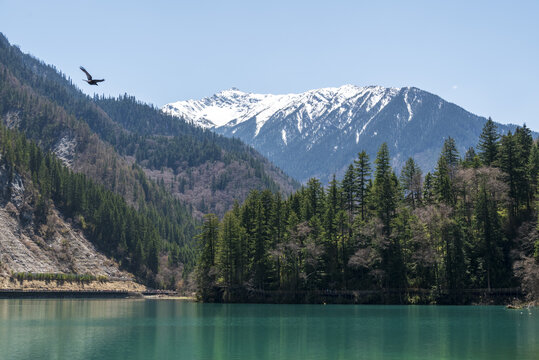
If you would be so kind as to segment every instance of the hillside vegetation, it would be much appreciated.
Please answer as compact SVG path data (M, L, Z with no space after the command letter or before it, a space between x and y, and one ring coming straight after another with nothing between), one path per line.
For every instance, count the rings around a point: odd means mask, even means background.
M191 263L194 250L192 244L180 243L169 220L151 211L132 208L123 197L94 182L84 175L72 171L51 153L45 153L34 143L28 140L21 134L0 125L0 156L5 182L3 199L9 199L23 184L30 196L19 199L18 209L11 206L13 214L19 213L20 221L30 224L45 239L52 238L57 229L58 216L57 211L76 225L86 236L98 250L115 259L124 268L135 274L141 279L152 285L165 286L174 286L181 276L181 266ZM57 268L80 273L76 264L69 268L69 258L61 259L62 249L47 256L45 251L31 253L26 261L20 255L17 264L6 263L15 272L43 270L31 259L41 255L43 262L48 263L56 257ZM64 236L60 248L77 246L75 239ZM103 261L102 265L90 272L96 276L106 270L107 262ZM4 257L9 258L14 248L5 248L7 242L3 241L1 246L7 251ZM166 278L160 275L175 269L176 274ZM164 254L169 254L164 263L160 257ZM40 242L39 236L35 241Z
M445 141L434 172L424 175L414 159L408 159L399 178L391 168L388 146L382 143L375 160L371 162L366 152L361 152L340 181L333 178L328 187L323 187L320 181L313 178L297 192L285 199L269 192L252 192L244 204L227 213L221 221L210 215L206 217L201 236L203 247L197 267L197 278L200 297L207 301L266 301L277 295L276 301L317 301L317 295L338 291L371 290L373 295L360 301L403 303L466 303L479 300L472 293L488 294L493 289L521 287L531 298L539 298L539 242L537 238L537 185L539 165L539 148L525 126L500 137L493 122L488 120L483 129L477 149L471 148L461 158L454 139L450 138Z
M250 189L268 189L289 193L299 185L252 149L238 140L230 139L202 130L179 119L162 113L154 107L138 102L135 98L126 95L116 98L91 98L85 95L57 70L28 55L24 54L0 35L0 72L6 76L5 94L0 100L0 115L8 126L17 128L39 143L44 149L54 151L59 155L68 159L75 170L82 172L125 196L128 201L136 203L139 199L132 199L140 189L138 180L129 168L134 162L148 175L166 185L166 191L183 200L195 213L216 212L222 214L232 207L234 200L243 201ZM221 169L231 164L234 171L225 171Z

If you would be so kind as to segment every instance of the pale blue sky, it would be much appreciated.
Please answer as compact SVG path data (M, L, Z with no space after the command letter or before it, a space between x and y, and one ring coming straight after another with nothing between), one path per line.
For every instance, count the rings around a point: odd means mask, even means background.
M55 66L75 80L83 90L91 94L95 91L109 95L128 93L157 106L173 101L200 98L231 87L251 92L272 93L287 93L345 84L395 86L415 86L434 93L479 115L492 117L499 122L527 123L533 130L539 130L539 20L539 1L316 1L142 1L90 0L42 1L0 0L0 31L23 50ZM83 65L96 77L104 77L107 81L97 88L83 84L79 65Z

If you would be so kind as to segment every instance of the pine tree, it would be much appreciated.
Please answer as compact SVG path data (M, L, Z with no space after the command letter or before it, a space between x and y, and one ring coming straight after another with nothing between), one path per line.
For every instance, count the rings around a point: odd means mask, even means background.
M325 201L326 207L326 211L324 215L324 227L323 240L326 256L326 271L329 275L330 279L334 283L338 282L341 278L339 271L340 268L338 227L337 220L337 214L339 211L339 196L340 190L334 174L330 183ZM353 179L351 179L348 185L353 187ZM348 208L348 213L351 218L352 217L350 208ZM349 173L353 175L353 166ZM346 195L345 196L345 202L347 202ZM343 192L345 192L343 187Z
M201 250L197 264L197 281L201 295L203 300L211 300L216 295L212 292L215 285L215 274L216 258L219 229L219 219L213 214L208 214L204 216L204 222L202 226L202 230L198 236L198 240L200 241Z
M530 155L527 166L527 179L530 186L530 195L536 194L538 190L537 186L538 182L539 170L539 147L535 143L531 150Z
M475 211L475 217L476 221L475 225L478 243L483 262L483 268L485 272L486 282L487 289L491 289L492 285L499 286L499 282L500 278L499 274L502 269L503 271L502 233L496 204L491 198L486 189L485 185L481 184Z
M392 172L389 161L390 161L388 148L386 143L384 143L380 146L375 163L376 165L374 187L374 202L378 217L382 220L387 235L389 236L391 229L390 223L396 209L396 190L392 177Z
M394 226L393 222L396 215L398 196L398 180L395 174L393 173L389 163L390 159L387 144L383 143L380 147L375 162L376 166L373 190L373 202L377 217L380 219L383 230L383 243L388 244L381 247L382 264L382 268L384 272L385 284L386 287L396 285L391 278L392 271L397 265L402 263L402 253L398 238L391 238Z
M267 281L267 276L269 272L269 259L267 251L271 238L269 225L265 208L260 196L258 196L253 203L253 223L254 227L249 242L251 246L252 260L252 268L251 272L253 281L255 286L260 289L264 288Z
M505 173L504 179L509 187L509 197L511 198L510 213L513 217L517 215L519 205L518 192L518 187L520 174L517 143L513 134L509 131L507 135L502 136L500 143L500 154L499 159L500 169Z
M367 152L363 151L358 154L358 159L354 161L355 168L356 172L356 186L358 206L360 210L361 219L364 220L366 216L367 205L367 196L368 192L367 189L369 181L371 174L371 169Z
M315 178L311 178L307 183L307 187L305 189L305 195L302 202L302 216L304 220L310 220L314 216L321 218L323 207L322 203L324 192L323 188L319 180Z
M405 192L405 198L412 206L414 208L418 205L421 200L422 177L422 173L420 168L415 162L413 158L409 158L406 162L401 172L400 181L401 185Z
M497 159L498 151L498 142L499 136L497 132L497 127L490 117L489 118L483 128L480 138L478 146L479 156L482 162L486 166L493 166Z
M434 183L433 189L437 199L442 202L448 205L455 205L455 194L451 177L451 171L450 167L447 162L446 158L442 155L439 159L437 165L436 170L434 174Z
M518 177L516 180L517 184L519 203L526 204L527 211L530 211L531 207L531 200L533 195L531 191L530 183L528 180L528 164L533 147L533 140L530 129L524 124L523 127L518 127L515 132L515 137L517 145L518 157L519 162L517 171Z
M423 198L425 203L427 204L431 204L434 200L434 180L432 174L428 172L425 177L424 181L423 192Z
M456 145L455 141L452 137L448 137L444 142L442 149L441 155L445 158L447 164L451 171L451 179L453 179L455 170L459 163L460 157Z
M342 193L344 200L344 207L348 214L349 221L351 222L352 218L355 213L357 188L356 183L356 172L353 165L350 164L344 176L342 183ZM333 181L335 181L335 173L333 176Z
M224 287L224 301L231 301L233 295L231 291L234 286L238 284L239 280L242 276L239 272L239 265L241 261L240 257L244 254L241 244L243 236L239 220L233 212L227 212L224 217L220 227L218 241L216 259L219 271L219 277L218 281Z

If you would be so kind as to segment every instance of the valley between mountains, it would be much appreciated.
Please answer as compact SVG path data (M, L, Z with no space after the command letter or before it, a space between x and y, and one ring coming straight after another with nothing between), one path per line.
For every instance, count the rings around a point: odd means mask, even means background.
M117 97L87 96L58 69L24 53L0 33L0 289L125 290L139 292L147 288L181 291L211 302L323 302L331 294L345 294L349 302L392 303L443 303L460 304L491 300L476 297L476 289L514 289L521 297L538 298L539 246L537 239L537 182L539 167L538 135L525 126L503 125L469 112L426 91L413 87L393 88L347 85L286 95L256 94L230 89L200 100L177 101L159 108L143 103L127 93ZM358 297L363 290L372 295Z

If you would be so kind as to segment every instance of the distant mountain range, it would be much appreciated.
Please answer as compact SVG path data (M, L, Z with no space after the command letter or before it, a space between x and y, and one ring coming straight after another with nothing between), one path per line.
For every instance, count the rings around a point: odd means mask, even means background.
M291 176L303 183L313 176L327 182L334 172L340 176L359 151L366 150L373 162L380 145L385 142L389 145L393 167L400 169L408 157L413 157L426 172L434 168L444 138L450 136L455 139L462 156L471 145L475 147L486 118L475 115L454 104L446 101L438 96L414 87L388 88L377 86L361 87L350 85L340 87L317 89L298 94L279 95L246 93L235 89L226 90L207 98L196 100L180 101L163 106L162 110L204 128L208 128L227 137L236 137L251 145ZM517 126L498 124L498 131L503 134Z

